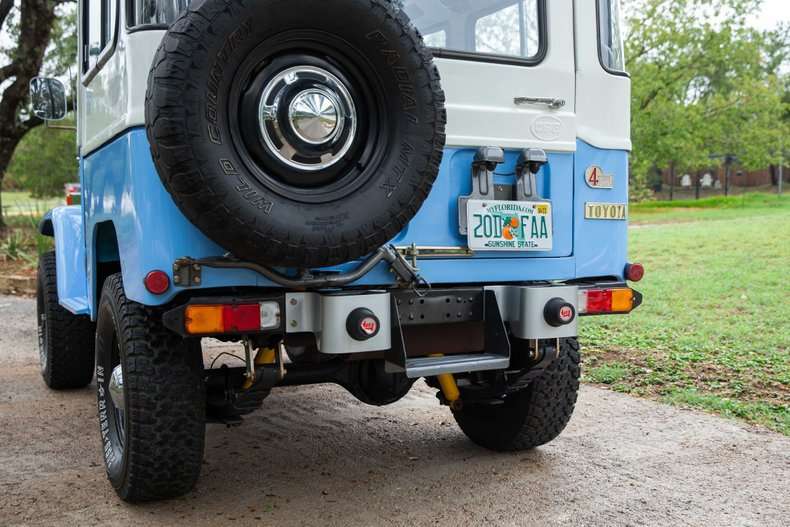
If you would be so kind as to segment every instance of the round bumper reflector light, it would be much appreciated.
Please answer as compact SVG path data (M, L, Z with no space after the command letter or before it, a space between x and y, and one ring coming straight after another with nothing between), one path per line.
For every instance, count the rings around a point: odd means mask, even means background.
M155 270L148 273L144 279L144 287L152 294L157 295L161 295L167 292L170 287L170 278L166 273L160 270Z
M638 263L633 264L627 264L625 271L625 275L626 279L633 282L637 282L641 281L644 276L645 271L643 265Z

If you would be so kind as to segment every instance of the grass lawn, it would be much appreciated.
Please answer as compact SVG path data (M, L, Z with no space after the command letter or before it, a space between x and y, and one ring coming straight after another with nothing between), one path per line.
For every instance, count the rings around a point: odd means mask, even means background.
M731 197L718 196L699 200L667 201L657 201L634 204L629 207L631 225L659 224L683 221L687 222L709 220L737 219L747 215L756 215L785 214L790 206L790 194L780 197L772 194L760 193L750 193Z
M631 259L646 264L646 278L635 287L645 294L645 304L628 317L601 317L583 320L581 337L585 346L585 381L608 385L614 390L663 400L670 403L695 407L757 423L790 435L790 289L787 282L790 269L790 198L765 195L754 195L727 200L713 199L719 203L693 202L668 206L663 202L632 207L636 228L631 228Z
M2 206L4 214L10 216L18 216L22 215L27 216L41 217L46 212L52 208L65 204L65 198L61 197L39 199L32 197L28 192L4 191L2 194Z

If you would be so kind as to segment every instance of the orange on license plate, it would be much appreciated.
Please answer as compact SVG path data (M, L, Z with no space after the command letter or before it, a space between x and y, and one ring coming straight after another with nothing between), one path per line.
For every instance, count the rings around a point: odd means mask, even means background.
M469 200L467 208L468 244L471 251L551 251L553 247L553 236L551 202L526 202L487 200Z

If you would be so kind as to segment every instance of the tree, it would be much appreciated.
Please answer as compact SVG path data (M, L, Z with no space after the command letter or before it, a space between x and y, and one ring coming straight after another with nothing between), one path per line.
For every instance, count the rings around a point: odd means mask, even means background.
M31 193L35 197L44 197L62 195L65 183L72 182L77 178L76 146L75 133L41 126L29 131L17 147L7 171L6 176L7 180Z
M762 0L633 0L628 11L629 36L626 45L627 62L633 79L632 102L634 151L632 161L637 189L646 183L646 177L653 166L666 168L673 164L678 170L698 171L708 166L710 154L737 154L745 169L763 168L776 161L776 146L789 129L787 121L781 118L787 110L785 97L788 74L781 71L788 58L787 30L761 33L747 26L747 16L759 8Z
M64 5L73 3L73 0L0 0L0 29L13 39L12 48L0 50L0 127L0 187L14 153L22 137L43 122L29 112L29 81L40 73L45 63L45 56L52 42L53 36L59 36L54 45L53 74L63 74L62 70L72 63L67 58L66 46L73 44L70 53L75 56L76 42L66 27L59 25L58 18L59 11ZM2 215L2 204L0 201L0 230L5 227Z

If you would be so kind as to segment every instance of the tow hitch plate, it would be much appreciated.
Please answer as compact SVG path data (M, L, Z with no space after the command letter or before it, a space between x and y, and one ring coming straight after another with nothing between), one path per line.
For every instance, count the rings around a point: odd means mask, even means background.
M468 245L472 251L551 251L553 247L551 206L550 202L479 200L470 200L467 205Z

